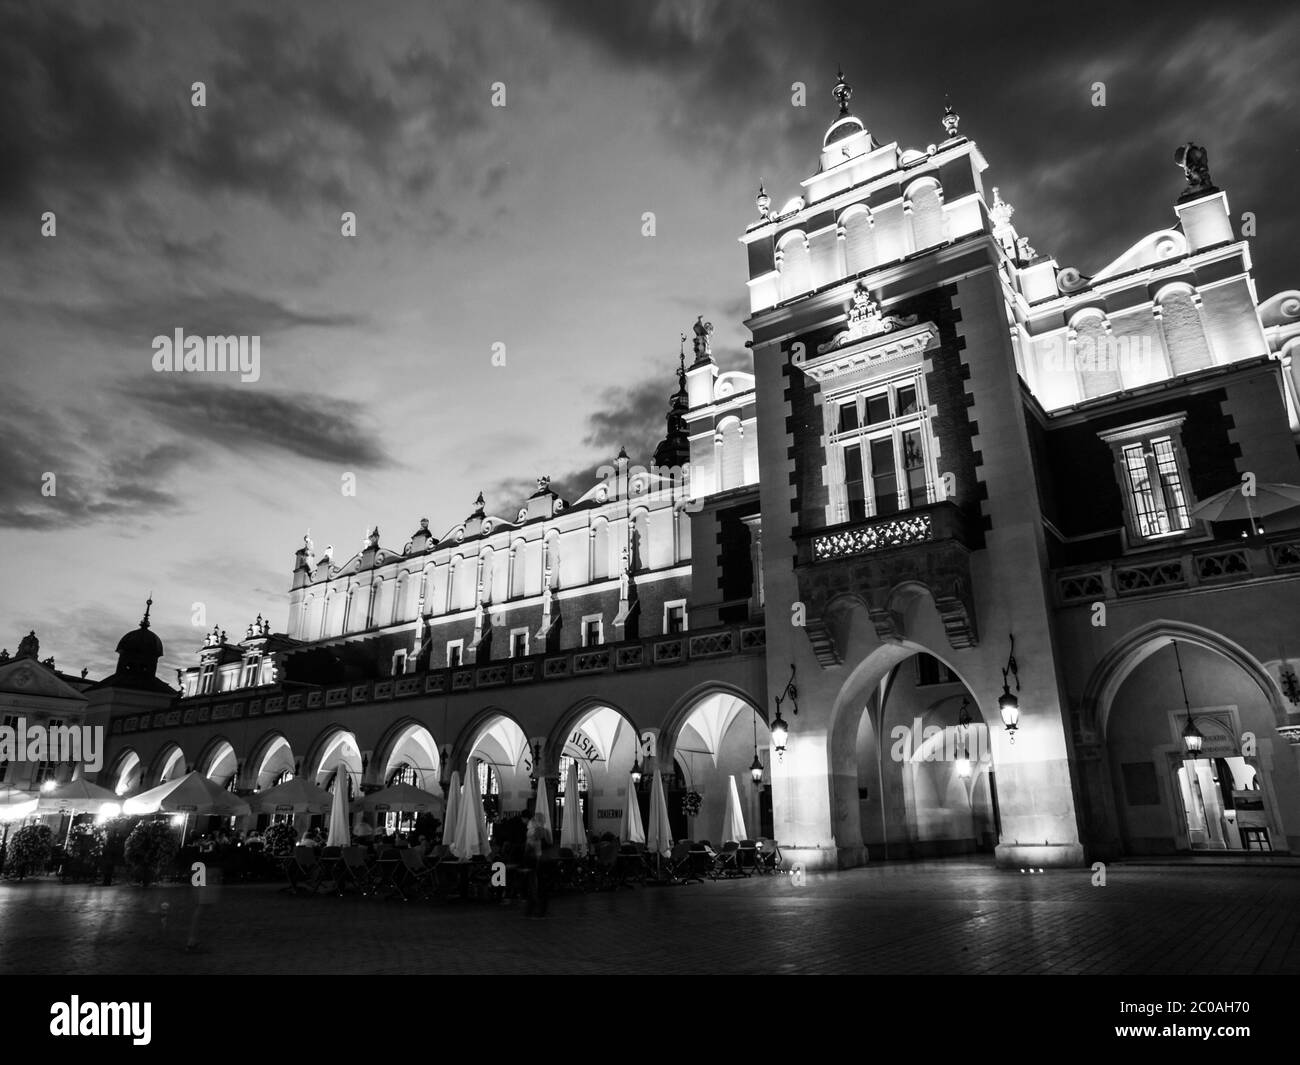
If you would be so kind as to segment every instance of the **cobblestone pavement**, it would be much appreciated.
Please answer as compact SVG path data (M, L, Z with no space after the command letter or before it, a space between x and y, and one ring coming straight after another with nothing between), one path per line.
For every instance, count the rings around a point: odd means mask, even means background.
M807 877L801 886L783 876L555 897L545 921L524 920L522 904L426 903L343 897L292 897L272 885L227 886L201 916L202 954L183 950L195 901L189 887L61 885L51 880L0 884L0 973L352 973L912 973L1271 974L1300 972L1300 868L1110 865L1106 887L1093 887L1086 869L1028 875L964 861L884 865Z

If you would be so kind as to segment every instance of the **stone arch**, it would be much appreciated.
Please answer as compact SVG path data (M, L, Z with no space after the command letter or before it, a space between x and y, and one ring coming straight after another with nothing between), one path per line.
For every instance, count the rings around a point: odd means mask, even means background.
M222 733L210 738L199 753L194 766L206 777L224 785L230 780L231 776L238 773L240 766L238 755L233 743Z
M358 794L363 769L360 744L355 734L350 728L338 723L330 723L323 728L309 747L301 765L302 771L312 782L324 787L328 779L328 774L340 760L347 764L349 774L354 777L354 785Z
M151 787L184 775L188 771L184 753L180 745L173 741L163 744L150 763L147 785Z
M246 781L254 790L271 786L276 778L287 769L296 774L301 770L300 761L295 758L291 745L283 733L278 730L272 730L261 735L251 749L245 764Z
M1258 685L1272 709L1275 723L1283 725L1287 721L1286 700L1273 678L1256 658L1238 644L1211 629L1185 622L1168 619L1157 619L1138 627L1119 639L1095 666L1086 686L1079 706L1079 725L1086 732L1094 731L1104 741L1111 706L1120 687L1134 669L1154 653L1177 639L1219 654L1240 668Z
M373 758L377 774L375 778L377 783L385 785L398 757L412 765L420 780L419 787L436 793L440 784L442 765L441 751L430 730L416 718L407 716L393 723L384 733L376 745ZM411 760L408 754L416 754L419 764Z
M109 770L107 786L120 796L140 789L143 762L138 752L132 747L126 747L117 754Z
M812 269L808 238L804 230L794 229L783 234L778 240L776 246L777 260L780 277L780 298L785 300L805 292L811 287Z

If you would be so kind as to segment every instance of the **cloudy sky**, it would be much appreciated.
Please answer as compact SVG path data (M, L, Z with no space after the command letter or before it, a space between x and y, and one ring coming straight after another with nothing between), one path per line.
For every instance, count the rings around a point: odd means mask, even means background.
M542 473L578 494L620 445L645 462L660 436L681 333L702 313L717 326L714 349L726 369L746 367L744 231L760 176L781 204L814 169L837 63L854 87L853 108L880 141L921 148L943 136L938 119L948 94L1034 247L1091 274L1147 232L1169 225L1182 180L1172 148L1189 139L1208 146L1212 173L1235 211L1256 213L1255 259L1261 297L1300 284L1292 192L1300 156L1293 54L1300 14L1291 4L1091 4L1065 19L1052 4L910 4L881 18L864 3L648 2L428 2L0 3L0 368L0 546L4 583L0 644L10 648L32 627L62 670L110 671L116 639L136 622L150 590L169 668L189 664L202 632L192 624L194 603L234 636L260 611L283 628L292 557L304 533L348 558L377 523L385 545L399 550L424 516L439 534L465 516L480 489L494 512L511 515ZM153 372L153 337L185 333L260 336L261 379ZM357 215L357 236L341 235L343 211ZM41 236L43 213L55 213L56 236ZM193 83L205 83L206 107L192 106ZM807 106L792 103L794 82L807 85ZM1106 106L1093 106L1094 82L1105 82ZM344 474L356 476L356 496L342 494Z

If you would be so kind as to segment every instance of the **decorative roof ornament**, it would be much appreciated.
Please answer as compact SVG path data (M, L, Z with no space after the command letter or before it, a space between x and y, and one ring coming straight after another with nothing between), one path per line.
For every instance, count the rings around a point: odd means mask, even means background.
M846 82L842 69L837 68L837 82L832 91L833 97L838 101L840 117L849 115L848 105L853 93L852 87Z
M368 532L367 546L378 549L380 540L379 529L377 525Z
M429 518L420 518L420 530L426 532L429 530Z
M28 636L21 638L15 658L36 658L39 651L39 641L35 634L34 630L30 630Z
M949 139L955 139L958 135L958 129L960 120L960 116L951 105L950 101L946 100L944 113L941 120L944 129Z
M146 601L146 609L140 623L140 628L146 629L150 628L150 619L149 617L152 605L151 591Z
M1174 156L1175 163L1182 168L1187 179L1187 186L1179 198L1179 203L1220 190L1212 182L1208 165L1208 152L1204 147L1188 142L1175 149Z
M711 357L711 337L714 331L713 323L704 323L702 315L699 315L693 327L694 334L693 347L696 362L705 361Z
M999 188L995 186L993 190L993 202L989 209L989 213L996 229L1002 229L1010 226L1012 217L1015 212L1015 208L1001 198Z
M904 316L887 315L883 314L879 303L865 286L860 284L851 297L852 301L847 313L848 328L838 334L830 341L818 346L818 354L824 354L854 342L880 334L915 325L918 319L916 315Z
M771 198L765 191L764 183L760 180L760 186L757 194L755 200L759 215L761 220L766 221L770 219Z
M1016 250L1019 259L1024 262L1028 262L1037 257L1037 251L1030 245L1027 237L1018 237L1016 243Z
M550 490L551 480L550 475L544 475L536 478L536 485L538 493Z

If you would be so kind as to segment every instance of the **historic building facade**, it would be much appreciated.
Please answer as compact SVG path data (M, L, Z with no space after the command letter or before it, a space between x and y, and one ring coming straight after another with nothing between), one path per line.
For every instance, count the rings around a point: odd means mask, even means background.
M325 782L340 762L362 790L404 778L434 791L477 758L482 789L504 810L523 810L538 773L558 782L569 759L578 762L588 827L615 830L633 766L661 765L676 789L704 797L691 821L671 801L681 834L718 841L728 775L739 783L753 835L775 834L789 860L815 869L889 858L989 851L1009 866L1069 865L1126 854L1300 848L1300 541L1299 372L1300 292L1257 299L1247 244L1234 235L1226 195L1212 184L1202 148L1179 149L1186 188L1171 184L1174 218L1090 277L1032 250L951 109L940 142L917 151L878 141L850 108L851 89L841 77L817 171L779 211L760 188L757 219L746 231L754 373L720 371L702 318L669 400L666 435L642 468L621 452L578 500L563 500L543 478L533 495L498 513L480 495L466 519L437 536L425 520L400 547L372 531L352 555L304 542L293 558L286 626L210 632L176 695L127 685L88 700L111 734L103 781L125 792L195 768L239 790L261 789L294 772ZM1188 758L1187 732L1202 738L1199 758Z

